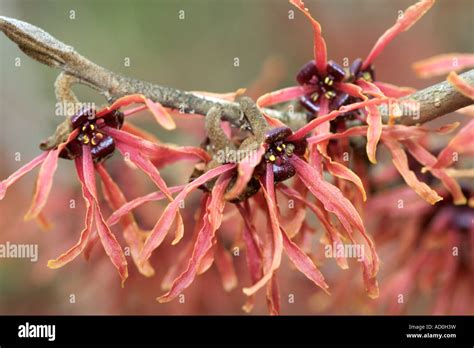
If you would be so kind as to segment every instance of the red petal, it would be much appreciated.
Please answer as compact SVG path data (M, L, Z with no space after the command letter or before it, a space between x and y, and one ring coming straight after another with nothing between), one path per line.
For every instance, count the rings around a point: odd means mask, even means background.
M156 121L164 128L168 130L176 129L176 125L174 121L168 112L160 103L156 103L152 101L149 99L145 99L145 103L146 105L152 113L155 118Z
M254 226L249 218L251 215L250 207L247 200L243 207L239 204L236 205L244 221L243 238L245 243L246 253L246 260L252 284L255 284L262 276L262 252L259 239ZM243 307L243 310L248 313L253 309L254 303L254 296L249 296Z
M244 288L243 292L248 296L252 295L262 287L272 278L274 271L278 269L280 264L283 247L282 235L278 218L276 198L274 190L274 183L273 172L271 168L271 164L268 164L266 170L266 178L265 185L261 184L261 188L264 195L267 206L269 219L271 224L273 239L273 246L271 263L261 279L250 287Z
M279 190L286 195L302 202L317 216L319 221L321 222L332 245L336 245L336 249L340 245L342 245L342 241L337 230L332 224L329 218L325 216L326 214L315 204L305 199L295 190L282 184L279 185ZM337 264L343 269L347 269L348 267L347 261L344 255L337 255L336 260Z
M280 313L280 299L279 288L278 286L276 273L274 273L270 282L268 284L267 282L266 293L267 304L269 311L270 315L279 315Z
M377 163L376 156L376 152L378 143L380 139L382 132L382 118L377 107L373 105L369 105L366 107L368 114L366 120L368 125L367 136L367 143L366 147L367 155L371 163Z
M0 200L3 199L9 186L13 184L23 176L32 170L37 166L42 163L43 163L49 152L44 152L17 170L6 179L0 182Z
M143 240L144 232L140 230L132 213L129 213L120 219L124 231L123 234L126 241L130 248L131 255L140 273L148 277L152 276L154 274L154 270L148 261L142 265L138 263L138 256L143 246ZM123 193L117 184L112 178L102 164L98 164L96 168L102 180L104 196L112 210L117 210L127 202Z
M357 84L349 83L337 82L335 83L334 84L334 88L335 88L339 91L346 93L351 96L365 100L367 97L363 94L363 90L362 86L357 85L359 84L357 81ZM321 112L321 114L325 114L323 113Z
M443 199L437 193L424 183L419 181L414 172L409 169L407 156L399 144L395 141L391 140L387 137L384 141L385 146L389 149L392 155L392 161L394 165L402 176L407 184L409 186L421 197L431 204L434 204Z
M352 204L341 192L337 187L323 180L323 178L316 169L312 168L309 164L293 155L291 161L295 168L298 176L318 200L322 202L326 210L335 214L347 232L349 236L352 236L352 226L354 226L361 234L371 249L372 262L371 273L373 277L378 271L378 259L373 242L367 234L361 219L357 211Z
M433 77L434 76L445 75L452 71L459 71L474 66L474 54L452 53L448 54L443 54L419 61L413 64L413 68L418 76L425 78Z
M252 177L255 168L261 161L261 159L265 152L265 148L263 146L259 146L259 148L255 151L254 151L242 160L238 165L238 175L234 185L232 187L225 195L226 200L231 200L239 196L243 191Z
M321 76L326 76L327 60L327 53L326 44L324 39L322 35L321 25L312 17L309 11L305 6L303 0L290 0L291 5L292 4L302 11L305 16L309 19L313 27L314 37L314 44L313 49L314 53L314 57L316 64L317 69Z
M453 71L448 74L447 81L452 85L453 85L458 92L464 95L472 100L474 100L474 86L469 85L464 79L459 76L456 72Z
M406 9L402 17L398 18L396 23L383 34L377 41L369 54L365 60L363 64L361 69L365 70L380 53L384 50L385 46L393 40L396 36L402 32L406 31L420 19L431 7L434 4L435 0L422 0L417 3L413 5Z
M474 153L474 145L472 140L474 132L474 119L465 126L451 139L446 147L442 150L438 156L437 162L431 168L440 168L449 166L453 161L453 154Z
M126 132L109 127L103 127L102 130L107 134L112 136L117 141L121 142L130 147L135 149L139 149L142 154L150 157L152 160L157 161L156 166L161 167L182 160L200 160L206 162L210 160L210 156L202 149L193 147L179 147L162 144L156 144L147 140Z
M61 267L65 265L75 259L79 254L83 252L90 238L92 228L93 216L93 205L94 203L93 198L87 190L85 185L82 166L82 161L80 157L75 159L76 169L82 189L82 193L86 206L85 226L81 233L79 241L71 248L57 258L53 260L49 260L47 265L49 268L56 269Z
M339 110L335 110L325 115L319 116L295 132L289 137L288 136L287 141L292 141L300 139L304 137L315 128L324 123L333 120L342 114L359 109L363 108L370 105L379 105L385 103L387 103L391 100L388 98L373 98L375 99L366 100L364 101L343 106Z
M456 180L449 176L444 169L431 169L430 172L441 181L446 188L452 195L454 200L454 204L466 204L467 200L462 191L460 185L456 181ZM434 156L421 145L419 143L412 140L405 140L402 142L413 157L424 166L429 167L436 163L436 157Z
M409 95L416 92L416 89L409 87L401 87L391 84L383 82L374 82L374 86L375 85L380 89L383 94L389 97L399 98L402 97Z
M128 276L127 262L125 256L119 243L108 227L104 220L100 210L97 195L94 171L94 167L90 151L90 147L86 145L82 145L83 152L82 156L83 168L83 172L85 185L91 195L94 199L93 204L94 217L98 234L106 253L109 257L114 265L117 269L122 280L122 287Z
M290 240L285 231L282 233L283 239L283 245L287 255L295 266L301 272L316 285L329 294L328 289L329 287L325 281L324 277L313 262L294 242Z
M204 224L199 233L196 240L191 258L186 269L173 283L170 290L164 295L156 299L162 303L170 301L178 295L191 284L195 277L199 266L203 258L212 247L214 242L214 236L216 231L220 226L222 220L223 210L225 206L224 194L231 179L232 173L229 172L219 177L213 188L210 200L204 220Z
M384 94L375 83L370 82L363 79L357 79L356 84L362 89L364 93L375 97L382 97L386 96ZM362 99L366 99L365 95Z
M45 205L52 187L54 175L57 168L58 159L59 153L62 150L58 148L58 149L49 151L41 166L38 176L36 186L36 190L30 207L28 211L23 218L26 220L30 220L36 218L41 211Z
M185 199L188 194L201 185L220 175L225 173L235 168L235 164L226 164L210 170L185 186L181 192L176 197L174 201L169 204L152 230L146 241L140 256L141 262L148 260L152 253L161 243L164 239L173 221L181 202Z

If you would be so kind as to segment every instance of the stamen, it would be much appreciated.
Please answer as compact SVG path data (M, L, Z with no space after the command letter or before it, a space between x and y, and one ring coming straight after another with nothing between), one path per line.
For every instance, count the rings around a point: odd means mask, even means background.
M272 162L273 162L277 159L276 158L273 154L269 156L269 160Z

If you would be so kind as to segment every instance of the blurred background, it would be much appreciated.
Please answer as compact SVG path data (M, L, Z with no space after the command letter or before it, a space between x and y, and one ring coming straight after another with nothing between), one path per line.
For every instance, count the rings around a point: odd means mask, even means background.
M186 90L228 92L247 87L254 96L279 88L295 85L294 76L302 65L312 58L312 32L308 21L285 0L202 0L198 1L158 0L55 0L0 0L0 15L21 19L40 27L93 61L120 74ZM123 290L113 267L99 246L88 263L81 257L62 269L52 271L46 267L47 260L56 257L75 243L82 228L84 215L82 199L72 162L61 161L46 213L55 225L50 231L42 231L34 222L24 222L22 216L27 210L34 187L35 173L28 175L11 188L0 205L0 242L39 244L39 260L35 263L20 259L0 259L0 314L243 314L241 307L245 300L240 288L249 284L243 255L236 263L240 285L228 294L222 289L217 271L213 268L196 280L185 292L185 303L158 304L154 299L162 293L160 282L167 269L173 262L180 247L163 246L155 253L153 261L157 274L150 280L138 275L134 267L130 266L131 275ZM53 132L62 119L55 115L54 82L59 72L27 57L4 34L0 36L0 178L4 178L39 153L38 144ZM443 79L418 80L411 69L412 62L442 53L455 52L472 52L474 48L474 4L472 0L440 0L418 24L395 39L375 62L377 80L420 89ZM398 12L413 4L415 0L306 0L306 5L321 24L328 48L329 58L341 63L344 58L365 57L378 37L395 22ZM279 274L283 314L337 314L386 313L378 309L374 310L362 286L354 287L346 302L359 305L329 305L332 301L301 274L293 271L285 259ZM178 130L166 133L146 114L135 117L135 124L145 128L166 142L198 145L202 138L202 120L178 118ZM129 198L151 191L154 187L142 176L122 166L116 154L107 166ZM360 278L359 266L344 272L328 262L321 266L331 287L346 286L347 279ZM168 168L163 174L170 186L186 181L192 170L190 164ZM139 222L144 228L153 226L162 208L157 204L139 211ZM102 104L105 100L92 90L79 86L75 90L80 100ZM264 294L259 295L254 313L266 314ZM68 205L72 198L78 203L72 210ZM190 223L194 212L191 208L186 217ZM193 204L200 196L194 195L188 200ZM292 304L287 299L291 293L295 299ZM236 226L223 226L231 231Z

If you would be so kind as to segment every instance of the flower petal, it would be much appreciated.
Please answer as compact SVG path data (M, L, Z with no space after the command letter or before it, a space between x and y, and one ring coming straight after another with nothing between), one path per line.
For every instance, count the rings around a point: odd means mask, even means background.
M301 272L316 285L328 294L329 294L328 289L329 287L325 281L323 274L319 270L309 256L308 256L299 248L297 244L290 240L285 231L282 232L283 240L283 245L286 253L292 262L300 272Z
M390 150L392 157L392 161L394 165L401 175L407 184L409 186L421 197L431 204L434 204L439 201L443 199L443 198L439 196L437 192L433 190L427 185L423 182L419 181L414 172L409 169L407 156L401 147L396 141L386 137L383 141L384 145Z
M48 153L40 168L36 185L36 190L30 207L28 211L23 218L26 220L30 220L36 218L41 211L45 205L52 187L54 175L56 171L58 162L60 149L47 151Z
M409 95L416 92L416 89L409 87L401 87L391 84L383 82L374 82L374 86L375 85L380 89L383 94L389 97L399 98L402 97Z
M367 143L366 147L367 155L371 163L377 163L376 156L376 152L378 143L380 139L382 132L382 118L378 109L377 106L371 105L367 105L366 109L368 112L367 118L366 118L368 126L367 135Z
M440 168L449 166L454 160L454 155L465 153L474 153L474 145L472 139L474 132L474 119L465 126L451 139L446 147L439 153L437 161L431 168Z
M246 251L246 261L252 284L255 284L262 276L262 252L259 239L254 226L250 220L251 212L248 201L245 201L243 208L241 204L236 204L237 207L244 222L243 235ZM253 309L254 301L254 296L249 296L243 307L243 310L248 313Z
M0 182L0 200L3 199L9 186L13 184L23 176L32 170L40 164L44 162L49 152L44 152L17 170L13 173L6 179Z
M152 161L156 161L155 166L159 168L166 165L182 160L200 160L206 162L210 160L210 156L202 149L194 147L179 147L163 144L157 144L124 131L119 130L109 127L103 127L102 130L107 134L113 137L117 141L121 142L134 149L139 149L142 154L150 157Z
M302 0L290 0L290 3L297 7L298 9L302 11L305 16L309 19L313 27L314 42L313 49L314 57L316 64L317 69L320 75L325 76L327 68L327 50L325 41L322 35L321 25L312 17L309 11Z
M287 138L287 141L292 141L301 139L318 126L322 124L333 120L342 114L369 106L370 105L378 105L389 102L391 98L375 98L367 100L342 106L339 110L335 110L325 115L321 115L311 121L306 125L302 127Z
M384 49L386 45L392 41L396 36L402 32L406 31L420 19L431 7L434 4L435 0L422 0L417 3L413 5L406 9L402 16L398 18L396 23L390 28L379 38L375 44L367 57L364 61L361 68L364 71L373 61Z
M172 202L168 205L158 221L153 228L146 241L140 256L140 261L143 262L149 259L152 253L161 243L164 239L173 221L181 202L185 199L188 194L203 184L222 174L234 169L236 164L226 164L210 170L185 186L182 191L178 194Z
M133 214L130 212L122 217L120 220L123 228L123 236L130 248L131 255L140 273L148 277L154 275L154 270L149 262L142 264L138 263L138 256L143 246L143 233L138 226ZM112 210L117 210L127 202L123 193L117 184L112 178L102 164L97 164L96 168L101 178L104 196Z
M456 181L456 180L449 176L444 169L431 169L430 172L441 181L446 188L452 195L454 200L454 204L458 205L461 204L466 204L467 200L462 191L460 185ZM420 144L412 140L410 139L402 141L403 144L414 158L423 165L429 168L431 166L436 163L436 158Z
M79 254L83 252L89 240L91 234L93 218L93 207L94 203L93 198L90 194L85 185L82 166L82 160L79 156L75 160L75 164L78 177L81 184L82 189L82 193L86 206L85 226L81 233L79 241L75 245L55 259L53 260L49 260L47 266L52 269L56 269L62 267L68 263L74 260Z
M445 75L452 71L459 71L474 66L474 54L456 53L450 53L448 54L443 54L432 57L416 62L412 66L418 76L423 78L427 78L435 76Z
M168 130L176 129L176 125L173 119L166 109L159 103L154 102L149 99L145 99L145 103L146 105L152 113L158 123L159 124L164 128Z
M98 234L106 253L109 257L114 265L117 269L122 280L122 288L128 275L127 261L120 245L115 237L105 222L99 207L96 188L94 167L89 145L82 145L82 152L83 172L85 185L90 194L94 199L93 209L95 222Z
M469 85L464 79L459 76L456 72L453 71L448 74L447 80L450 84L454 86L457 91L472 100L474 100L474 86Z
M223 210L225 206L224 194L231 179L233 173L227 172L218 178L212 190L211 198L207 207L207 211L204 217L204 224L199 232L196 240L191 258L186 269L179 277L175 279L169 291L166 294L156 299L161 303L169 302L179 294L192 283L197 273L200 263L207 253L213 246L216 231L220 226L222 220Z
M271 168L271 164L268 164L266 170L265 184L261 184L261 188L264 195L267 206L268 214L271 226L273 238L273 246L271 262L265 271L263 277L257 282L250 287L244 288L243 291L247 296L253 295L271 279L274 274L274 271L278 269L280 265L283 248L283 244L282 235L278 218L276 197L274 190L274 183L273 172Z

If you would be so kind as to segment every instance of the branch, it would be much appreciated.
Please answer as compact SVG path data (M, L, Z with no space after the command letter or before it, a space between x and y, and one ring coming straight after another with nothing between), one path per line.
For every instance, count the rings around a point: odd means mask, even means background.
M222 119L228 121L236 127L248 127L248 121L243 117L238 103L225 101L215 98L200 96L192 93L123 76L110 71L98 65L76 52L74 48L63 43L41 29L28 23L12 18L0 16L0 28L11 40L15 42L24 53L42 63L62 70L65 86L74 83L81 83L95 89L105 96L109 102L126 95L135 94L142 94L146 97L168 108L181 110L185 113L193 113L206 115L213 106L220 105L222 109ZM413 100L419 103L419 117L414 117L410 113L399 116L395 121L406 125L420 124L474 103L459 93L447 82L443 82L415 93L401 100ZM286 112L273 109L264 109L269 115L280 120L293 129L297 129L306 124L306 113ZM474 69L460 76L470 84L474 84ZM66 121L58 127L59 133L68 133L69 125Z

